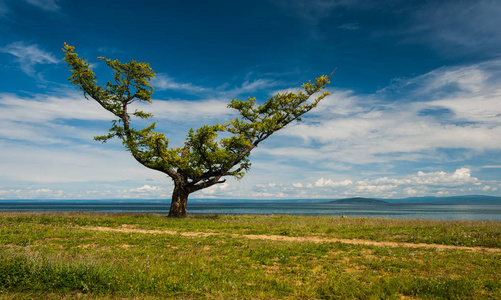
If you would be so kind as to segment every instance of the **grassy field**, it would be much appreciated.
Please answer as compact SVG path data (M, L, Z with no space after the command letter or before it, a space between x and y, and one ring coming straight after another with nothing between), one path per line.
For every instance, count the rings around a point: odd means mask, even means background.
M0 299L125 299L163 299L167 298L190 299L477 299L501 299L501 222L455 222L358 218L288 216L192 216L185 219L169 219L164 216L148 214L24 213L0 213Z

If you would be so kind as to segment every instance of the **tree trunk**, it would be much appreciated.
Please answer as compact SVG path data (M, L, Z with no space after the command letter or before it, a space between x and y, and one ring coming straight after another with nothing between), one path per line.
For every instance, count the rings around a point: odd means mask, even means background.
M172 200L170 209L168 217L174 217L179 218L186 217L186 209L189 192L184 186L184 184L180 184L176 183L175 184L172 196Z

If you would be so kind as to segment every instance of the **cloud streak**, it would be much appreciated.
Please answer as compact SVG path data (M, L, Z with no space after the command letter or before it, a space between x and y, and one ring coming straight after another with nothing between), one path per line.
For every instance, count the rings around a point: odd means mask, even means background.
M51 11L56 11L60 10L60 6L58 4L59 1L57 0L24 0L28 3L38 7L44 10Z
M362 27L369 30L372 38L383 36L396 36L405 44L420 44L431 48L446 56L480 55L484 58L492 58L498 55L501 44L501 19L497 16L501 15L501 3L497 1L484 0L472 1L455 1L451 0L439 1L406 1L384 0L375 2L362 0L349 1L345 0L320 0L308 1L294 0L290 1L278 0L270 0L287 14L295 17L312 27L320 27L321 21L330 19L335 15L349 15L357 12L393 16L397 16L404 20L391 27L380 27L372 22L369 26L365 26L364 20L353 19L348 23L339 24L338 28L344 30L357 30Z
M52 54L41 49L36 44L28 45L21 41L17 41L19 42L14 42L4 47L0 48L0 52L8 53L16 57L16 61L19 65L20 69L29 76L34 77L38 76L41 80L41 73L36 73L35 69L37 65L44 64L57 64L61 62Z
M152 79L152 84L157 90L164 91L169 91L169 90L182 92L188 95L201 95L206 98L208 97L219 98L231 98L250 92L255 93L258 91L266 90L278 86L281 82L269 79L263 79L247 80L238 86L232 86L227 83L225 83L215 88L202 86L187 82L180 82L166 74L158 74Z
M501 44L501 19L498 17L501 13L501 3L497 1L481 0L477 1L451 1L429 2L425 5L416 8L411 15L412 26L404 33L409 36L405 40L409 42L428 43L440 51L445 51L449 54L457 55L467 52L482 53L490 55L496 55Z
M296 17L313 26L317 26L322 20L329 17L335 9L342 8L363 8L372 6L370 1L358 0L313 0L309 1L295 0L269 0L273 3L285 11L286 13Z

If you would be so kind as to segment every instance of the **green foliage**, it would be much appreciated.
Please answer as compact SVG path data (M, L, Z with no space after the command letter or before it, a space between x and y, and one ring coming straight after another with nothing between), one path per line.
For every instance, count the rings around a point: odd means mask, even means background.
M153 89L149 82L155 74L147 63L138 63L134 61L123 64L116 60L112 61L103 57L98 58L102 60L114 71L113 78L115 83L107 81L106 88L96 84L97 80L95 74L90 68L90 64L79 57L74 51L74 47L70 46L65 43L63 50L66 53L63 59L70 67L71 75L69 79L73 84L79 87L79 90L83 90L85 97L89 96L98 102L101 106L123 120L125 116L129 121L130 117L126 110L127 106L135 101L151 102L151 96ZM140 111L135 111L134 115L143 118L153 116Z
M314 84L310 82L302 85L305 92L299 91L295 93L291 92L286 92L280 93L272 97L262 105L255 107L256 98L249 98L245 101L239 101L234 98L228 106L238 110L243 119L234 119L227 130L235 134L239 134L252 140L262 141L275 132L283 128L292 122L301 120L301 116L315 107L324 98L330 93L322 92L324 88L329 82L329 77L324 75L316 79ZM310 103L307 101L317 94L316 98Z
M169 142L165 135L154 131L155 123L143 129L134 129L130 124L132 116L145 119L153 116L142 111L128 112L129 105L135 101L150 102L153 89L149 82L155 74L148 64L133 61L125 63L100 57L113 72L113 82L107 82L105 86L98 85L96 77L89 64L76 54L73 47L65 44L63 50L65 54L64 61L68 64L71 74L70 81L81 89L85 96L94 99L105 109L113 113L118 118L112 122L109 134L95 137L97 141L105 142L114 136L122 139L124 145L137 161L149 168L163 172L172 177L176 186L181 186L189 193L223 182L222 177L231 176L241 179L250 168L249 153L261 142L292 122L301 120L301 116L315 107L329 93L322 90L328 84L330 76L321 76L313 83L309 82L302 85L303 91L280 93L270 98L262 105L256 106L256 98L249 98L245 101L232 100L228 107L238 110L241 116L225 124L205 125L195 130L191 129L188 133L185 144L182 148L169 148ZM219 137L219 133L226 133L223 137Z

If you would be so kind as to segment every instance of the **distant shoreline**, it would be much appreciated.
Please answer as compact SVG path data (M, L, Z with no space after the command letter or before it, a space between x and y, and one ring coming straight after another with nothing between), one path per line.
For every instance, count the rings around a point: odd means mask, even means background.
M206 201L208 200L200 200L189 200L188 205L254 205L283 205L287 204L302 205L368 205L408 206L409 205L501 205L501 203L471 202L417 202L413 203L407 202L387 202L383 201L379 202L337 202L337 200L322 202L298 202L283 200L262 200L247 200L243 201L237 200L226 200L222 199ZM3 204L39 204L41 205L46 204L50 205L55 204L101 204L105 205L110 204L124 205L137 204L157 204L170 205L171 201L169 200L141 200L136 199L132 200L49 200L0 200L0 206Z
M317 203L257 202L188 202L188 215L293 215L316 216L338 216L377 218L408 219L449 220L484 221L501 221L501 204L458 204L418 203L414 204L404 203ZM87 202L62 201L50 202L0 202L0 212L86 212L109 213L137 213L168 214L170 206L169 202L150 201L112 202L99 201Z

